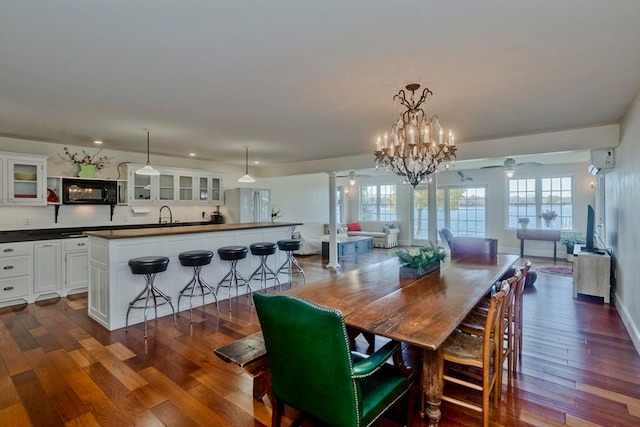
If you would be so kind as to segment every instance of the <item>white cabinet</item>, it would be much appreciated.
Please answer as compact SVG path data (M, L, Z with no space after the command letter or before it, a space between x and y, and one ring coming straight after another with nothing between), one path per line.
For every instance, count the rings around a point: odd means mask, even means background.
M602 297L605 303L610 303L610 274L611 258L609 254L605 252L600 254L591 252L582 252L579 245L575 245L574 250L573 279L573 295L576 299L579 294Z
M128 164L128 202L133 205L138 204L164 204L168 205L175 204L193 205L197 204L218 205L223 204L222 183L222 177L197 170L175 168L155 167L161 174L157 176L136 175L135 171L144 166L135 164Z
M33 244L33 277L34 293L40 293L57 292L62 288L63 276L62 272L63 268L62 255L62 240L51 240L49 241L39 241Z
M31 289L32 267L32 246L31 242L19 242L17 243L10 243L0 244L0 302L8 301L16 299L27 299Z
M64 241L65 275L65 287L68 291L72 290L85 289L88 287L88 272L89 268L88 259L88 237L68 239Z
M0 204L18 206L42 206L46 205L46 160L48 156L33 155L4 152L0 152L0 175L2 179L2 183L0 191Z
M197 198L198 204L203 204L220 205L224 203L222 188L222 178L214 175L197 175Z

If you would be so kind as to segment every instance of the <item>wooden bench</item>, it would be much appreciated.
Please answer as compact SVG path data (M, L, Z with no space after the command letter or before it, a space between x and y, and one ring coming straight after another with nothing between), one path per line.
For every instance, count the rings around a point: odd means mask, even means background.
M262 332L259 332L235 341L225 346L214 349L214 353L221 359L226 362L236 363L238 365L253 378L253 398L256 400L261 400L265 394L270 395L271 389L271 382L270 371L265 344ZM367 353L371 354L374 350L375 344L375 335L368 333L354 330L347 328L348 333L352 347L355 348L355 340L357 335L361 333L369 345ZM270 401L274 401L269 395Z
M226 362L232 362L237 364L246 372L252 376L253 380L253 398L256 400L261 400L265 394L270 394L271 389L269 364L262 332L258 332L241 339L237 340L232 343L222 347L214 349L214 353L220 358Z

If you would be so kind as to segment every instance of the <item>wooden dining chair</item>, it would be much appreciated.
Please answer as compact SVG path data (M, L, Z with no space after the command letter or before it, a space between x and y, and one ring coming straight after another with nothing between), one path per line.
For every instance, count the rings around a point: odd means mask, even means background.
M451 383L482 392L482 404L478 405L473 401L464 399L462 395L448 395L445 389L442 400L467 408L481 412L483 416L483 426L489 426L489 400L492 390L494 397L493 401L494 407L498 406L500 396L497 388L499 384L498 379L502 372L501 362L503 305L506 300L512 297L512 289L507 281L503 281L501 290L491 297L482 332L480 335L464 333L460 330L454 331L444 344L445 373L443 377L445 383Z
M514 317L513 321L514 325L514 346L513 363L511 367L511 375L515 377L518 365L522 363L523 328L523 307L524 297L523 299L526 278L532 266L532 261L527 260L521 270L524 279L522 285L515 290L514 299Z
M284 403L328 425L349 427L368 426L398 400L405 397L405 422L410 425L411 404L409 391L413 380L412 372L403 366L401 344L391 340L370 356L350 351L349 339L343 316L340 311L320 306L298 297L286 295L268 295L255 293L253 297L264 338L271 373L272 395L272 426L280 427ZM392 356L396 366L385 363Z

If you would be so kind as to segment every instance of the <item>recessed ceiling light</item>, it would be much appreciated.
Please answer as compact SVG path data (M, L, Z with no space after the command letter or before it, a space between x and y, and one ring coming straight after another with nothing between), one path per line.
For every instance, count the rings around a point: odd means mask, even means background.
M196 155L195 153L189 153L189 156L193 156L192 157Z
M95 140L94 143L99 145L103 143L101 140Z
M259 161L254 161L254 165L255 163L256 165L260 163Z

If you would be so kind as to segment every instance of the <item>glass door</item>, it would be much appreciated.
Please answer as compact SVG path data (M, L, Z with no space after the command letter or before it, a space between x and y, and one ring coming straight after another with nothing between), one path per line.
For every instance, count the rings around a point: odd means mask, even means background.
M19 204L41 204L45 202L43 187L43 179L42 175L43 165L43 161L17 160L13 160L9 159L7 163L8 169L8 198L9 202Z
M152 176L146 175L137 175L132 171L134 185L130 196L132 202L147 202L147 203L151 201L151 184Z
M175 193L175 176L171 174L159 174L158 200L163 201L172 201L176 200Z
M412 246L418 246L427 245L429 242L429 219L428 188L417 188L413 190L412 209ZM444 202L445 192L441 189L437 189L437 229L444 227L445 220ZM439 242L439 235L437 239Z
M179 201L184 202L190 202L194 200L194 176L180 175L178 177L179 187L178 191L179 195Z

